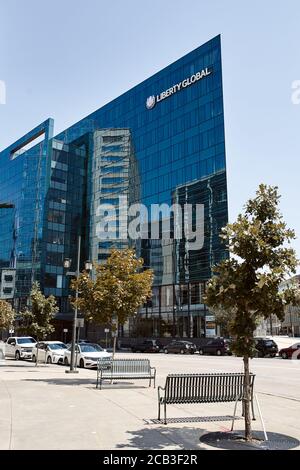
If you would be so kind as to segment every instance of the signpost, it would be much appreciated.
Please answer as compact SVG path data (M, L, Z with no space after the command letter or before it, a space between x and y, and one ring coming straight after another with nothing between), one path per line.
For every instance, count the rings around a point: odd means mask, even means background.
M108 347L108 333L111 331L107 328L104 329L104 330L106 337L106 350Z
M205 317L206 331L206 337L212 337L216 336L216 327L215 316L213 315L208 315Z
M77 369L77 365L78 351L78 347L80 335L80 328L83 328L84 326L84 319L82 318L78 318L76 319L77 335L76 347L75 360L75 369Z
M67 336L68 330L69 329L65 328L63 329L64 337L64 343L66 343Z

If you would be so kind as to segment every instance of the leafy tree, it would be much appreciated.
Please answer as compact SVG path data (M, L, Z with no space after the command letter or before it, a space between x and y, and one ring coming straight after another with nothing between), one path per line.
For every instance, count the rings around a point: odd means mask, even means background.
M96 277L93 279L85 272L81 274L79 278L72 281L72 289L78 288L79 296L77 303L79 310L83 312L87 320L104 325L109 324L114 335L114 353L116 344L116 337L118 329L118 325L124 325L129 318L135 315L138 309L151 295L151 291L153 279L153 273L151 269L143 270L143 259L137 258L134 251L130 249L120 250L113 249L109 257L104 264L95 266Z
M220 308L213 308L215 309L211 309L211 311L214 315L215 316L215 320L221 331L221 335L224 337L229 337L231 333L231 325L234 318L234 312L226 310L224 310Z
M214 268L215 275L207 285L206 302L211 309L220 309L231 315L227 325L233 338L232 350L239 356L243 356L245 378L244 383L245 437L248 441L252 440L252 434L250 412L250 382L249 359L254 357L255 353L254 342L254 332L260 318L266 319L275 314L279 319L283 319L285 306L290 303L295 304L299 303L300 296L298 288L290 287L281 293L279 286L285 278L295 273L298 262L294 250L288 245L295 237L294 231L288 229L279 211L278 207L280 198L277 187L272 187L261 184L254 199L247 201L244 213L239 215L235 223L227 225L222 231L221 237L227 242L231 257Z
M3 329L8 328L13 324L15 316L15 313L11 305L11 304L6 301L2 300L0 300L0 329Z
M22 314L22 324L20 330L24 333L35 337L37 341L46 339L55 329L52 323L54 316L59 310L57 306L55 297L53 296L45 297L41 291L38 283L37 282L33 284L30 296L30 309L26 309ZM38 357L36 357L36 365L38 362Z

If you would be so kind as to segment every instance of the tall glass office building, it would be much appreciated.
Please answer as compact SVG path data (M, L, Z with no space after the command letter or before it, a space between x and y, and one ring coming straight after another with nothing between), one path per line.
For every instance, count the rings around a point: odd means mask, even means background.
M220 36L218 36L167 67L54 137L52 118L41 124L0 153L0 202L10 203L12 208L0 210L0 268L16 268L15 304L20 308L25 305L33 281L38 279L45 294L56 296L60 307L60 318L67 318L70 313L69 296L69 281L63 268L64 257L76 260L78 234L82 236L82 262L86 259L101 263L106 259L112 246L123 248L133 245L155 273L152 299L141 309L137 318L125 330L124 335L199 337L214 333L213 319L205 307L202 297L213 265L227 256L226 247L220 242L219 234L228 219ZM148 208L154 204L204 204L204 245L192 251L187 241L170 238L133 240L121 238L118 234L127 222L119 207L120 197L127 200L129 205L141 203ZM99 207L104 203L116 208L115 225L117 234L114 240L107 240L99 230ZM163 210L156 222L164 216Z

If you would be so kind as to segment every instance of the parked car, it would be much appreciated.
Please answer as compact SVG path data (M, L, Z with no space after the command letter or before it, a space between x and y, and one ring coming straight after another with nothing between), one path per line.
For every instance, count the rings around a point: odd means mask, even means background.
M32 350L36 343L35 339L31 337L11 337L6 340L5 346L5 357L13 357L17 360L24 359L31 359L32 354Z
M165 354L171 353L190 354L194 354L197 350L197 348L195 344L191 342L187 341L177 340L173 341L163 348Z
M280 356L284 359L294 358L296 359L300 359L300 343L297 343L293 345L286 348L281 349L279 352L279 356Z
M131 347L132 352L141 352L156 353L161 352L159 351L163 349L163 346L159 341L155 340L144 340L136 344Z
M274 340L267 338L255 338L255 348L257 352L257 357L275 357L278 352L278 347Z
M107 351L97 344L91 343L82 343L76 344L75 351L77 358L77 366L84 368L92 368L97 367L97 363L98 359L103 358L111 358L112 354L107 352ZM64 351L64 364L69 366L71 359L71 352L72 346Z
M199 347L199 354L201 355L208 354L220 356L225 355L230 355L232 354L230 350L230 341L223 338L215 338L210 340L206 343L206 344Z
M63 364L64 360L64 353L67 347L63 342L57 341L44 341L36 343L36 344L32 351L32 361L36 363L36 357L38 357L38 361L50 364L52 363L57 364Z

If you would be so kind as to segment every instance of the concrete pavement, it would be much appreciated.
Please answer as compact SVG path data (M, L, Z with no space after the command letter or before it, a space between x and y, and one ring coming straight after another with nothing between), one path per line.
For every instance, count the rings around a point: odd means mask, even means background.
M92 370L81 370L77 376L65 374L65 366L41 365L37 368L30 362L16 362L11 359L0 364L0 449L187 449L200 449L206 447L198 441L200 436L209 431L229 430L233 404L179 405L167 407L168 418L174 418L168 426L155 423L157 416L157 389L148 388L148 381L119 381L112 385L107 383L101 391L95 389L96 372ZM266 425L267 430L289 435L300 440L300 361L285 361L279 358L273 359L254 359L251 363L251 369L256 375L256 388ZM120 357L149 357L152 365L157 368L157 385L164 385L167 373L198 372L229 372L242 371L243 364L241 358L231 357L165 355L161 354L149 355L119 353ZM237 420L235 429L243 429L243 420ZM261 424L258 419L253 425L254 429L261 430Z

